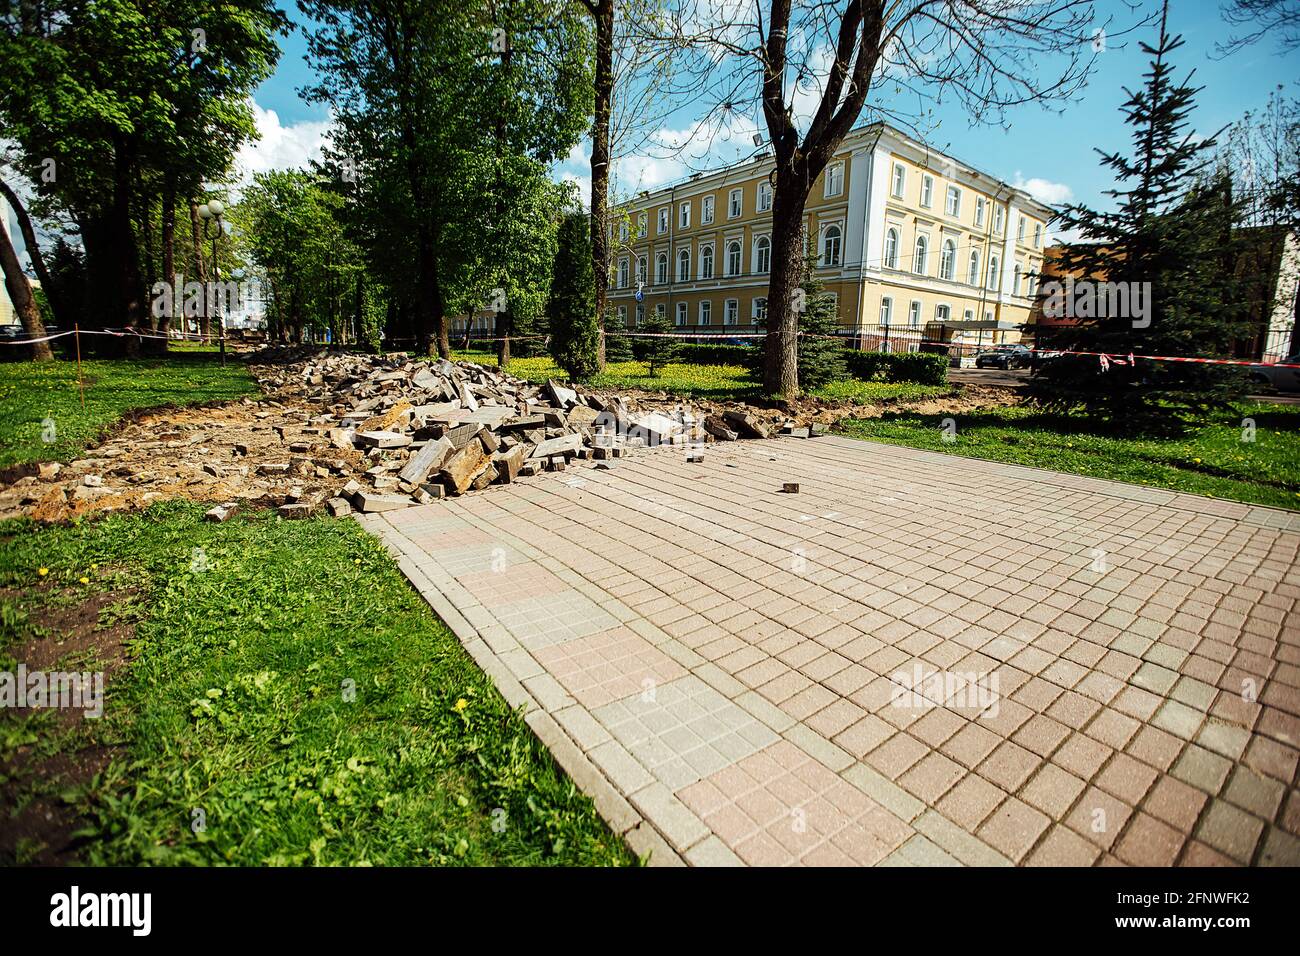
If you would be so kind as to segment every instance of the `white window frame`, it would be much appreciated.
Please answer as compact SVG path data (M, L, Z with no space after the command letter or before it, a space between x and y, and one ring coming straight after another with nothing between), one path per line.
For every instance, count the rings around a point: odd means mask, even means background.
M648 227L648 215L644 212L639 214L638 219L637 238L646 238Z
M656 303L655 312L657 319L662 320L666 318L666 303Z
M893 298L889 296L883 296L881 300L879 314L879 325L887 327L891 324L892 314Z
M900 163L895 163L893 167L893 171L891 179L891 195L896 198L902 199L905 195L906 183L906 167Z
M769 236L759 235L753 241L752 267L753 274L770 274L771 262L771 241ZM766 263L763 262L763 252L760 246L766 243Z
M657 234L663 234L667 232L668 228L670 209L669 207L661 207L657 213Z
M739 276L743 267L743 245L739 239L727 240L726 247L726 256L724 277L732 277ZM734 261L735 265L733 270L733 246L734 248Z
M935 307L935 321L938 323L951 323L951 306L947 303L937 303Z
M738 324L738 299L734 298L729 298L724 300L724 326L734 326Z
M629 275L630 263L628 257L624 256L619 258L618 263L618 288L627 288L629 284Z
M830 198L842 195L844 191L844 162L833 162L827 166L824 182L824 198Z
M751 319L753 323L766 322L767 308L767 296L756 296L751 299ZM762 304L760 309L760 302Z
M981 280L981 258L979 249L972 249L968 261L967 284L978 287Z
M974 223L976 227L982 228L985 222L987 200L982 196L978 196L976 199Z
M914 242L912 261L912 270L913 274L924 276L928 274L929 235L920 232Z
M820 237L820 265L824 268L842 267L843 261L843 228L839 222L831 222L822 227ZM828 254L829 250L830 234L833 229L836 233L835 242L835 257L833 261Z
M701 202L702 208L702 224L711 224L714 219L714 195L708 195L703 197Z
M656 254L656 285L666 285L668 282L670 264L667 252L660 252Z
M636 278L638 285L645 285L648 279L648 264L646 256L641 255L637 257Z
M626 220L621 218L619 222L619 242L625 242L628 238L628 224Z
M955 278L955 262L957 251L956 243L951 239L945 239L941 248L941 255L939 271L939 277L952 282Z
M994 209L993 230L994 234L1000 237L1004 234L1005 208L1000 205L995 205Z
M679 327L685 326L688 318L688 311L689 307L687 302L683 301L676 303L675 314L675 325Z
M934 177L928 174L924 174L922 178L920 197L919 203L922 208L932 208Z
M689 246L678 248L676 257L677 269L677 282L689 282L691 277L691 251Z
M644 323L645 317L645 302L635 304L634 319L635 327L639 327Z
M974 310L970 308L965 308L963 316L964 321L968 322L972 322L974 318Z
M1025 239L1027 222L1026 218L1023 214L1018 217L1017 236L1017 241L1023 243Z
M758 212L766 212L770 210L772 206L772 188L769 182L763 181L758 183L757 192L757 205L756 207Z
M740 188L736 188L729 191L728 214L728 218L733 219L738 218L743 215L743 190Z
M711 324L711 300L705 299L699 302L698 307L698 325L703 326L707 326Z
M691 209L692 205L690 200L686 200L679 204L679 228L684 229L689 229L691 225Z
M1043 228L1041 223L1036 223L1034 229L1033 244L1034 248L1041 248L1042 232Z
M715 266L714 242L700 243L698 262L698 279L703 280L710 280L714 278Z
M885 237L884 246L883 266L890 269L898 269L898 254L901 237L899 230L892 226L887 228Z
M618 321L618 327L627 328L627 306L623 305L617 306L616 314Z
M920 320L922 304L920 300L911 300L909 306L908 321L907 328L920 328Z
M991 291L999 291L1001 262L1000 257L996 254L991 254L987 268L987 288Z
M951 184L946 187L945 200L945 211L947 215L955 218L959 218L961 213L962 191L960 187Z

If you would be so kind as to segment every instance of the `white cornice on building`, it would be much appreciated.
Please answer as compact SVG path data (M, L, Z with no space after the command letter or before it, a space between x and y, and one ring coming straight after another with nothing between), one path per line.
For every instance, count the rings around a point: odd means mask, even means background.
M856 153L871 152L882 147L957 184L988 193L1001 201L1010 203L1046 221L1054 215L1053 209L1037 200L1027 192L931 147L888 124L880 122L859 127L848 134L835 154L836 159L842 160ZM775 159L765 150L762 155L707 172L700 172L651 190L643 190L618 203L616 207L648 212L670 201L679 201L717 190L741 186L769 177L775 167ZM942 197L936 196L936 202L942 202Z

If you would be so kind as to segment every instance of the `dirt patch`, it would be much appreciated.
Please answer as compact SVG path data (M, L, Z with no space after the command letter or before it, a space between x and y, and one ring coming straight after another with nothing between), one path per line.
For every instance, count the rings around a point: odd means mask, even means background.
M0 862L7 864L61 865L78 861L78 840L74 835L83 822L73 805L63 798L67 792L86 785L111 762L114 750L99 741L98 719L74 708L20 708L0 714L0 731L18 732L24 723L35 720L36 740L23 742L0 755ZM80 600L66 600L67 594L52 596L31 612L27 626L31 635L5 653L25 665L27 671L101 672L105 699L112 682L127 664L127 646L134 634L132 607L137 595L131 591L100 592ZM0 590L0 600L14 600L22 595L17 590Z

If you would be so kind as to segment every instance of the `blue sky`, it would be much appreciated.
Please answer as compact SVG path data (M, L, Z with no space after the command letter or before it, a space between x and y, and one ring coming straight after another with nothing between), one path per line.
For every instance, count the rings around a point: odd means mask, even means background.
M931 137L936 148L949 148L956 157L1053 202L1069 199L1105 206L1102 191L1112 185L1093 148L1125 149L1129 138L1117 108L1126 98L1122 87L1139 85L1147 59L1137 48L1137 34L1110 41L1079 101L1050 112L1036 106L1021 107L1010 116L1010 128L971 126L959 103L945 104L934 111L937 128ZM1171 5L1171 31L1183 34L1186 44L1175 56L1181 73L1195 68L1195 83L1204 86L1194 120L1198 132L1206 135L1241 117L1245 110L1263 105L1271 89L1285 83L1294 94L1300 71L1300 55L1279 53L1268 41L1218 59L1214 46L1231 32L1214 0L1180 0ZM295 92L313 78L304 61L305 40L298 30L282 43L284 53L276 73L255 94L265 141L244 154L252 167L300 164L313 150L329 124L325 108L303 102ZM625 162L620 182L630 188L652 187L689 171L680 162L645 159ZM581 143L555 173L586 184L587 146ZM690 169L732 161L741 144L717 146L707 159L691 161ZM1130 23L1133 16L1121 2L1102 2L1100 10L1111 8L1117 17ZM671 120L679 130L696 118L687 107ZM1151 0L1143 12L1154 12L1159 6ZM1153 40L1154 26L1139 34Z

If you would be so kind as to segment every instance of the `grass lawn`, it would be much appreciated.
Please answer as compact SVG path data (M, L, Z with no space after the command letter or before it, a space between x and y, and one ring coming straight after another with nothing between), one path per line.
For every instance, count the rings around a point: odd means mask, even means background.
M13 522L0 527L0 667L12 670L19 649L67 637L45 630L43 622L80 605L102 608L85 628L91 639L127 624L126 662L108 682L102 720L76 718L62 731L47 711L0 713L0 812L10 825L35 801L70 808L85 827L78 860L89 864L394 865L626 864L636 862L459 645L408 585L385 550L353 522L320 519L286 522L266 513L204 524L201 506L173 502L134 516L46 528ZM92 778L13 773L14 758L26 746L46 769L76 764L75 753L97 748L108 755ZM16 863L39 859L43 848L33 839L11 851ZM93 670L94 647L82 646L65 666Z
M1021 407L993 409L956 417L956 441L944 441L943 416L923 416L904 413L873 420L846 420L839 426L844 433L854 437L1163 488L1285 508L1300 509L1300 407L1241 402L1236 413L1225 414L1179 439L1130 439L1095 433L1079 419L1046 414ZM1254 441L1243 441L1245 418L1255 421Z
M734 365L703 365L670 363L662 368L658 376L649 377L647 364L639 361L608 364L605 371L588 382L591 387L614 390L629 389L666 392L702 400L751 400L760 396L759 386L750 379L745 367ZM819 397L867 404L891 400L910 400L953 393L952 386L929 386L907 383L866 382L850 378L813 391ZM507 371L516 377L539 383L552 379L567 380L568 375L548 357L513 358ZM453 357L495 366L495 353L479 350L457 351Z
M258 389L242 365L232 362L223 368L215 355L194 355L167 359L116 360L88 360L82 363L85 386L85 410L81 405L76 362L59 360L45 363L15 362L0 365L0 467L31 461L67 461L77 456L129 410L172 405L184 405L232 399L257 393Z

